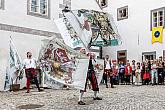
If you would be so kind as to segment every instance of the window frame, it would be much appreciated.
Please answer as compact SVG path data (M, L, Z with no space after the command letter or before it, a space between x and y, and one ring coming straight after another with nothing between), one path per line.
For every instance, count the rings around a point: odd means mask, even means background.
M128 6L124 6L124 7L117 8L117 21L124 20L124 19L128 19ZM119 19L119 11L124 11L122 10L126 9L126 17L121 17L121 15Z
M41 12L40 5L40 0L37 1L39 1L38 5L38 9L37 10L39 11L35 12L31 10L32 8L31 7L32 3L31 5L32 1L33 0L28 0L27 5L27 15L29 15L42 18L50 19L50 0L45 1L47 2L47 9L45 10L47 10L46 14L42 14Z
M1 0L0 6L0 10L4 10L4 8L5 0Z
M152 32L152 28L155 27L159 27L160 25L159 26L160 22L160 19L159 12L163 11L163 13L162 18L163 16L162 21L163 22L162 25L164 29L165 27L165 7L160 7L162 8L158 8L150 11L150 29ZM153 14L156 13L157 13L156 22L155 22L154 21L154 17ZM158 26L154 26L154 22L155 23Z
M72 0L63 0L62 3L59 4L59 8L62 9L60 13L59 14L59 18L63 17L63 14L61 13L63 9L67 6L69 10L71 10ZM68 6L68 4L69 4L69 5Z
M105 1L106 5L104 6L101 5L101 0L96 0L99 5L101 8L105 8L108 7L108 0L106 0L106 3Z
M71 9L71 0L63 0L62 6L63 4L64 8L66 6L68 6L68 9Z
M106 4L103 6L102 7L101 2L100 0L100 5L103 9L104 8L108 7L108 0L105 1Z

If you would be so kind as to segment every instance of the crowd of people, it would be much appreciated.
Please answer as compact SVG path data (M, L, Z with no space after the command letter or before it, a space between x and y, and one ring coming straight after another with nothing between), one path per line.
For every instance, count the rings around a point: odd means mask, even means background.
M134 60L131 61L131 62L127 60L126 64L123 63L125 62L120 61L118 64L116 61L112 61L107 54L104 59L104 66L103 81L105 84L107 89L108 87L108 81L110 81L110 87L114 89L114 85L120 84L124 84L128 85L132 84L133 85L148 85L150 84L155 85L160 84L164 84L165 72L165 66L164 62L161 57L159 59L151 60L145 60L145 62L137 62ZM83 96L85 91L86 93L86 89L88 81L89 79L91 86L92 84L92 90L94 91L94 95L93 100L102 100L102 98L100 97L98 97L99 88L93 65L92 61L93 61L95 56L91 53L87 54L87 55L89 58L89 62L88 69L85 86L84 90L80 90L80 94L78 102L79 105L85 105L84 101L83 103ZM26 75L27 81L27 93L31 92L30 91L30 83L31 79L34 79L34 81L37 87L39 92L44 90L40 89L39 84L37 78L37 74L35 71L35 70L37 66L37 62L33 57L32 59L32 54L31 52L27 52L27 57L23 62L24 67ZM81 51L80 52L86 55L86 53L85 49L81 49Z
M159 59L149 60L147 59L143 62L137 62L134 60L131 61L127 60L125 65L123 61L121 61L117 63L116 61L114 62L110 59L108 55L106 55L104 59L104 68L103 81L101 82L105 83L105 84L108 89L108 85L107 82L110 81L111 88L115 87L113 85L125 84L128 85L132 84L133 85L149 85L149 84L153 85L164 84L165 72L165 63L162 59L162 57L159 57Z
M85 86L84 90L80 90L80 94L78 102L79 105L85 105L84 101L83 103L83 98L84 92L86 92L87 85L88 81L89 80L92 87L92 89L94 92L93 100L102 100L102 99L100 96L99 98L97 94L99 91L99 87L95 73L93 63L92 63L95 57L95 55L91 53L86 54L86 50L83 48L81 48L80 52L83 54L88 56L89 58L88 72L84 74L87 74L86 79ZM37 73L36 71L37 65L39 65L36 59L32 57L32 53L31 52L27 52L27 57L28 58L24 59L23 63L23 67L25 70L26 77L27 81L26 79L26 84L27 92L25 93L29 93L30 91L30 83L33 78L35 84L36 84L37 87L39 92L43 91L44 90L40 88L37 77Z

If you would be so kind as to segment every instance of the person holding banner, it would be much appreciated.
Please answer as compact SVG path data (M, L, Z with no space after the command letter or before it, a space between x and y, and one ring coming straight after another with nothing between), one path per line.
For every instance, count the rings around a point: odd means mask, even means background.
M93 100L101 100L103 99L97 96L97 92L99 91L98 83L96 77L93 65L92 60L94 60L94 54L88 53L89 59L89 63L87 75L85 87L85 90L80 90L80 94L78 104L81 105L85 105L85 104L82 100L82 98L85 91L86 93L86 89L88 80L89 80L92 86L92 90L94 91L94 95ZM86 54L86 53L85 49L81 48L83 49L80 49L80 52L84 54Z
M39 92L42 91L39 86L38 80L37 77L36 69L37 61L33 58L32 57L32 53L31 52L27 52L27 59L24 59L23 64L23 66L25 70L27 80L26 85L27 89L27 93L31 92L30 91L30 83L31 79L34 79L34 81L37 87Z

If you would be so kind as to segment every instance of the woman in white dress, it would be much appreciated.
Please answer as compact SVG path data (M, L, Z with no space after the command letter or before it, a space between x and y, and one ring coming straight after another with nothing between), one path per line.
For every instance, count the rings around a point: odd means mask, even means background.
M138 85L141 85L141 73L140 62L137 62L136 73L136 83L134 84Z

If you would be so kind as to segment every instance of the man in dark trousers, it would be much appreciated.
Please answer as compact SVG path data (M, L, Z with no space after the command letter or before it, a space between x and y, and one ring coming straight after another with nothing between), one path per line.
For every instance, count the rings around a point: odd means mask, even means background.
M135 83L134 81L135 73L136 69L135 60L132 60L132 79L131 77L132 81L132 85L136 84Z
M27 89L27 93L31 92L30 91L30 83L31 79L34 79L34 81L37 87L39 92L42 91L39 86L39 83L38 82L36 70L37 62L33 57L32 59L32 53L31 52L27 52L27 58L23 61L23 65L25 70L27 80L26 85Z
M110 58L109 60L109 55L106 55L104 62L104 68L105 66L104 71L104 77L106 82L106 86L108 89L107 80L108 75L110 79L111 88L114 88L113 83L113 78L112 65Z
M96 78L94 68L92 62L92 61L94 58L92 57L95 57L91 54L88 54L90 58L89 61L89 63L87 75L85 87L85 90L80 90L80 95L78 103L80 105L85 105L85 104L82 100L82 99L84 92L86 92L87 81L89 80L92 86L92 90L94 91L94 95L93 100L101 100L103 99L97 96L97 92L99 91L98 83ZM85 48L84 50L83 47L80 51L81 53L86 54Z

